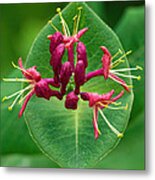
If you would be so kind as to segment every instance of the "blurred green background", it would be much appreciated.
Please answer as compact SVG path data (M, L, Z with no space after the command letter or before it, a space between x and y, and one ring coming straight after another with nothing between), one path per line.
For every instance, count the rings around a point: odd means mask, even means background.
M13 69L11 65L11 61L17 62L18 57L22 56L23 60L25 60L31 46L35 37L43 26L47 23L49 19L55 15L55 9L58 7L64 8L68 3L35 3L33 4L0 4L0 15L1 19L0 24L0 57L1 77L5 77L11 74ZM133 52L129 57L129 62L132 67L138 64L144 67L144 1L113 1L111 2L86 2L116 33L119 37L126 51L131 49ZM1 149L1 166L41 167L57 167L59 166L45 157L36 146L31 139L28 133L28 131L23 119L17 121L16 113L11 113L7 111L7 102L1 106ZM121 142L115 150L96 166L96 168L119 169L139 169L141 170L145 168L144 129L145 128L144 124L144 71L141 72L142 80L134 85L135 99L128 128L124 137ZM17 88L17 86L4 85L1 82L1 97ZM18 112L19 107L14 110Z

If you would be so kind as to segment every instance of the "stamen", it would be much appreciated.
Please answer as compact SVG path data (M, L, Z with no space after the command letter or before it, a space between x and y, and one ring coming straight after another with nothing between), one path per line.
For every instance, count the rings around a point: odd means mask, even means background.
M73 35L77 34L76 33L77 20L78 15L77 17L77 15L73 17L74 24L73 27Z
M139 70L143 70L143 68L139 66L134 67L136 68L128 68L116 69L110 70L113 72L121 72L130 71Z
M30 92L28 92L25 96L20 99L18 103L21 104L24 99L28 96Z
M5 96L2 100L3 103L4 101L9 99L19 94L24 92L29 89L32 88L32 85L30 85L25 88L16 92L9 96Z
M120 48L117 53L116 51L116 54L113 55L111 59L112 60L120 54L124 53L123 52Z
M22 92L20 93L19 94L15 99L12 104L8 107L8 110L11 111L13 107L16 103L19 98L22 94Z
M122 109L127 110L128 108L128 104L126 104L126 106L113 107L108 105L109 104L104 104L100 102L97 103L104 107L110 109L114 110L118 110ZM118 105L118 104L117 103L117 105Z
M100 108L98 108L99 111L104 120L111 130L116 134L118 138L122 138L123 137L123 133L121 133L113 126L112 125L105 116L103 112L102 112Z
M64 33L65 36L70 36L70 32L67 24L64 19L62 15L61 9L59 8L56 9L56 10L61 20L62 25L62 29Z
M140 76L128 75L115 72L112 73L115 74L119 76L121 76L127 78L131 78L139 80L141 79L141 76L139 75Z
M124 63L126 61L121 59L120 60L116 62L116 61L111 64L111 68L113 68L117 66L121 63Z
M116 106L121 105L123 103L121 102L113 102L110 104L114 104Z
M125 61L121 59L123 58L130 54L132 51L130 51L132 50L128 51L120 57L118 58L120 59L118 59L111 64L112 68L117 66L119 64L121 64L119 63L123 61L123 62ZM117 65L115 65L116 63Z
M33 81L31 80L30 80L22 78L4 78L1 80L8 82L28 82L28 83Z
M49 19L48 24L50 24L55 31L59 32L58 28L52 23L52 20L50 20Z
M76 33L77 34L79 26L81 16L82 8L83 7L79 7L77 8L79 12L77 18L77 22L75 31Z

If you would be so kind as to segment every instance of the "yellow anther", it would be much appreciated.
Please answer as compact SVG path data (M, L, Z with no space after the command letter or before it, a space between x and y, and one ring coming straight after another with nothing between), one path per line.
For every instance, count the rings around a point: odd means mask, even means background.
M98 132L100 136L102 134L100 130L98 128Z
M103 106L106 108L109 106L107 104Z
M137 76L137 80L141 80L141 76Z
M61 11L61 8L57 8L56 11L58 13L62 12Z
M9 111L12 111L12 107L10 105L8 108Z
M143 70L143 68L142 67L137 65L137 67L136 65L137 70Z
M133 88L133 85L127 85L127 87L132 88Z
M123 137L123 133L119 133L117 136L118 138L122 138Z
M2 101L3 103L6 99L7 101L7 97L5 97L7 96L3 97Z
M52 20L48 20L48 24L51 24L52 22Z
M74 22L76 20L78 16L76 14L73 18Z
M124 108L124 110L127 110L128 108L128 102Z
M82 6L81 6L76 9L81 10L82 10Z

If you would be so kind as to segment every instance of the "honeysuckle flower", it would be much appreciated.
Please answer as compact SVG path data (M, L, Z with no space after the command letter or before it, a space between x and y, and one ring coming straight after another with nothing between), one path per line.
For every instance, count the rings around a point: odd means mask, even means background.
M60 73L60 78L61 86L61 90L60 91L63 96L66 92L66 87L69 81L72 74L72 67L70 62L65 62L62 66Z
M96 93L94 93L84 92L80 93L82 99L86 101L89 101L89 107L92 107L93 109L93 121L94 133L95 139L97 139L101 133L98 127L98 113L99 111L104 120L112 131L117 135L117 137L121 138L124 135L118 131L108 120L104 114L102 110L102 109L107 108L116 110L119 109L127 109L128 107L128 105L119 107L114 107L108 105L112 104L117 105L121 104L119 103L114 102L116 101L123 96L124 92L125 91L122 91L116 96L112 98L113 93L114 95L114 90L111 90L111 91L105 94L100 95Z
M73 109L73 110L77 109L78 100L79 100L78 96L76 95L74 91L70 92L66 97L65 103L65 107L68 109Z
M78 94L79 94L80 90L80 86L84 84L85 80L85 66L83 61L81 60L79 60L76 65L75 72L74 73L75 87L75 93Z
M119 77L130 78L131 78L139 80L142 78L140 76L136 76L128 74L124 74L120 72L127 72L137 70L141 70L143 69L139 66L134 67L136 68L129 68L113 69L114 68L120 64L120 63L125 62L123 59L123 58L132 52L130 51L129 51L123 55L113 62L111 61L120 54L122 54L122 51L120 50L112 57L109 51L106 47L102 46L101 45L101 49L104 53L101 60L102 62L102 68L96 70L87 74L86 77L86 81L87 81L92 78L98 76L104 76L104 78L105 80L109 78L113 80L123 86L126 91L130 92L130 87L132 87L131 85L127 85L127 83L121 78Z
M51 96L55 96L59 99L62 99L62 97L59 91L54 90L50 89L49 85L51 85L55 87L59 87L59 85L55 83L53 78L42 78L40 74L36 69L36 66L26 69L23 67L22 60L20 57L18 61L19 66L16 66L13 62L13 66L21 71L24 76L24 78L13 78L5 79L7 78L2 79L5 81L14 82L24 82L30 84L27 86L23 88L25 89L20 90L9 96L5 96L2 101L12 98L16 96L16 97L13 102L8 108L10 110L12 110L13 106L17 103L18 99L20 105L23 101L23 104L21 108L19 113L19 117L21 117L30 99L34 94L38 97L41 97L46 99L49 100ZM27 91L29 92L23 97L19 100L19 98Z

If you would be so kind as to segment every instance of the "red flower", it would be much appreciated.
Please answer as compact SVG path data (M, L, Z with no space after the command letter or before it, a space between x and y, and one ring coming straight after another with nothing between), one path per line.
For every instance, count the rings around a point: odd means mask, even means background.
M18 102L21 103L24 99L24 102L21 109L19 113L19 117L21 117L26 107L28 102L33 95L36 94L37 97L41 97L46 99L49 100L51 96L55 96L59 99L63 98L62 97L60 93L58 91L49 89L51 88L48 86L51 85L55 87L59 87L59 85L54 82L53 78L48 78L42 79L40 73L36 70L36 66L26 69L23 67L22 60L20 57L18 61L19 67L13 64L15 68L20 69L25 78L19 79L20 78L10 79L2 79L5 81L12 81L21 82L25 82L29 83L29 85L23 89L7 97L4 97L3 100L9 99L16 96L16 97L12 104L8 109L11 110L18 100L25 92L29 90L29 92Z
M129 51L123 55L113 62L112 61L119 53L123 53L120 51L119 51L112 57L110 53L106 47L102 46L101 47L101 48L104 53L101 60L102 62L102 68L99 69L89 73L86 76L86 81L87 81L92 78L98 76L104 76L104 79L107 80L109 78L113 80L123 86L125 90L130 91L130 87L132 87L131 85L127 85L127 83L122 79L119 77L129 78L133 78L139 80L140 80L141 77L140 76L136 76L127 74L119 73L122 72L127 72L135 70L141 70L143 69L139 66L134 67L136 68L131 68L113 69L113 68L117 66L122 62L124 62L125 61L121 59L130 53L132 52L130 51Z
M114 107L110 107L109 105L111 104L115 104L115 100L116 101L123 96L124 92L123 90L120 94L119 94L113 98L112 97L113 93L114 95L114 90L111 90L111 91L105 94L100 95L96 93L82 92L81 94L81 98L86 101L89 101L89 107L93 107L93 120L94 134L95 138L98 138L99 134L101 134L101 133L98 127L98 111L100 111L101 115L104 116L104 120L106 118L101 110L101 109L106 108L115 109ZM105 120L108 125L111 129L118 137L122 137L122 133L121 133L113 127L107 119ZM117 107L116 109L126 109L127 107L127 106L125 107Z

